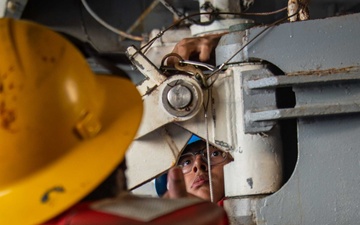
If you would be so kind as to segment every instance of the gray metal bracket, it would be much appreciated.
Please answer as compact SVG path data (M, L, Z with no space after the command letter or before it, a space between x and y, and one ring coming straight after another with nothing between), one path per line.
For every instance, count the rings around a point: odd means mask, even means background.
M317 74L305 74L289 75L271 76L260 74L256 76L249 74L244 74L244 107L245 133L251 133L264 132L268 131L271 124L280 119L311 117L355 113L360 112L360 99L357 93L360 92L360 71L356 68L349 68L336 71L317 71ZM277 109L274 102L272 108L267 104L258 104L257 96L272 94L274 93L268 91L274 90L279 87L285 87L291 85L296 95L296 104L294 108ZM248 104L255 101L256 103ZM257 71L252 71L253 74Z

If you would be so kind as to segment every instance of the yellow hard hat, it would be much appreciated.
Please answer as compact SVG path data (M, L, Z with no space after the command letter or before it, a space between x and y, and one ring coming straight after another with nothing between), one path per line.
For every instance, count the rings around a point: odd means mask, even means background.
M94 75L83 57L72 44L58 34L43 26L31 22L2 18L0 22L0 169L0 224L36 224L41 223L55 216L70 207L97 187L116 167L124 158L126 150L136 134L142 115L142 101L139 93L131 81L121 78L103 75Z

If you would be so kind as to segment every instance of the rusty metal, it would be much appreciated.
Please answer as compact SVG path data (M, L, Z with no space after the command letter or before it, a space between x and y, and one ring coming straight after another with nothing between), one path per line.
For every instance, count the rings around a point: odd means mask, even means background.
M342 73L349 73L360 70L360 67L356 66L349 66L351 67L337 68L333 68L322 70L316 70L298 71L285 74L288 76L292 76L305 75L303 76L310 75L324 76L328 75Z
M255 89L270 88L290 86L297 85L310 84L330 82L334 82L356 80L360 80L360 67L346 67L348 68L333 69L318 71L301 71L288 75L282 75L270 77L262 78L251 79L247 81L247 87L250 89Z

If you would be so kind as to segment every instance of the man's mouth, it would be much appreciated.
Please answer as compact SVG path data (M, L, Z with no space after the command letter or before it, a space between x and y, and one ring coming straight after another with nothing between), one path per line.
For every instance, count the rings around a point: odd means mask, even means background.
M207 185L208 181L208 177L205 175L198 175L195 179L191 186L191 188L196 188L201 186L206 183Z

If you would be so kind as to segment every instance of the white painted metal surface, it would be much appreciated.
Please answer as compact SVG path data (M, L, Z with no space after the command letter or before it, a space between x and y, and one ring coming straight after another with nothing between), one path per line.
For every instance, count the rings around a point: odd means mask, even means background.
M280 188L282 181L282 148L279 130L275 126L270 132L254 134L245 134L244 125L244 111L243 88L242 79L243 73L253 71L258 72L262 70L263 65L259 64L247 64L231 67L225 73L220 75L218 80L215 82L213 95L215 99L214 107L217 120L214 126L215 130L214 135L217 143L228 149L234 158L234 162L227 164L224 169L225 177L225 194L227 197L232 196L241 196L272 193L276 191Z
M170 124L166 126L156 130L147 135L137 139L134 141L127 152L126 159L128 167L126 173L129 190L148 181L167 170L174 165L175 161L183 147L190 138L192 134L175 124Z
M20 18L25 7L27 3L27 0L0 0L0 18L4 17L15 18Z
M4 17L5 15L6 10L7 0L0 0L0 17Z

